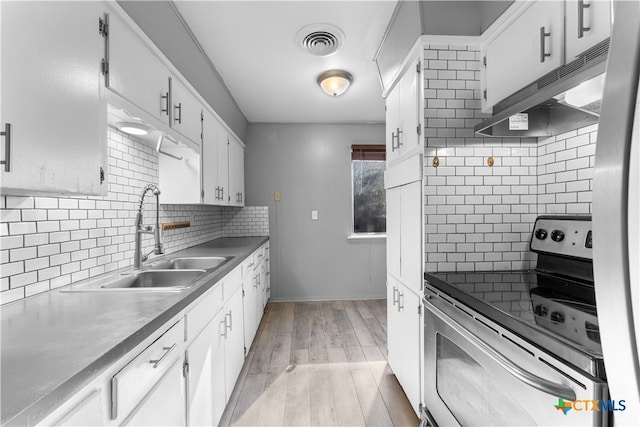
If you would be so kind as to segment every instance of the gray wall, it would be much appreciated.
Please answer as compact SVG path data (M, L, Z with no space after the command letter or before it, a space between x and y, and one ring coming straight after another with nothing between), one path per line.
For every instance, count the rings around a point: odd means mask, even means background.
M225 84L214 70L193 41L178 15L168 1L125 1L119 0L118 4L122 7L173 64L187 79L191 84L241 139L245 140L248 121L229 92ZM209 59L215 64L215 58Z
M384 144L384 124L250 124L247 132L245 166L247 205L269 206L271 253L271 282L273 298L293 300L373 298L385 297L386 263L386 243L384 239L359 241L347 240L351 225L351 179L350 146L357 143ZM311 210L318 210L319 220L311 221ZM274 191L281 192L281 202L274 202Z

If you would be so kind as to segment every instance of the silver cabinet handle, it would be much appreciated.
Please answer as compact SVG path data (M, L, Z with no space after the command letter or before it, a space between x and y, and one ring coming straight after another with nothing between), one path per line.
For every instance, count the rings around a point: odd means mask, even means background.
M166 92L165 95L161 95L161 100L164 101L164 107L161 107L161 111L162 113L166 113L167 117L169 114L169 92Z
M227 324L226 320L225 319L226 327L230 330L232 330L232 312L230 309L229 311L225 316L226 318L227 316L229 320Z
M404 293L401 293L398 289L398 310L399 312L404 309Z
M11 160L11 129L12 125L9 123L6 123L4 132L0 132L0 136L5 136L5 159L0 162L0 164L4 164L4 172L11 172L10 158Z
M179 124L181 124L181 106L182 108L181 102L177 104L179 105L174 105L174 109L178 111L177 117L174 118L174 122L176 122Z
M220 335L226 338L227 338L227 327L228 329L227 322L227 315L225 315L225 319L221 321L220 320L220 324L224 324L223 332Z
M545 62L545 58L549 57L552 55L550 53L546 53L546 37L550 37L551 33L546 31L544 26L540 28L540 61L541 63Z
M394 307L398 301L397 296L398 291L397 287L394 286L393 289L393 296L392 303Z
M164 354L163 352L162 356L159 359L151 360L150 359L149 363L153 364L153 369L157 368L168 355L173 351L177 344L178 343L174 343L172 346L168 347L163 347Z
M391 140L392 144L392 152L393 152L399 147L396 147L395 142L396 136L395 132L392 132Z
M513 376L522 382L536 389L555 397L560 397L566 400L573 401L576 399L576 394L571 388L563 384L556 383L536 375L516 365L492 347L484 342L434 305L428 300L424 300L425 306L433 315L438 317L489 357Z
M254 281L253 286L255 288L257 288L258 284L258 280L257 276L254 276L253 279L253 283Z
M592 5L588 4L585 4L584 0L578 0L577 5L578 3L578 38L582 38L584 36L584 32L586 31L590 31L590 27L585 27L584 24L584 9L588 9Z
M400 134L401 134L404 132L398 128L397 129L396 133L397 135L397 148L399 149L401 145L403 145L402 141L401 143Z

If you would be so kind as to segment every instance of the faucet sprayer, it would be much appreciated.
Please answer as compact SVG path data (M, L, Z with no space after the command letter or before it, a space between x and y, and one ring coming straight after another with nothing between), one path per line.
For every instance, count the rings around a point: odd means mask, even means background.
M161 241L159 217L159 200L160 190L155 184L147 184L144 188L140 197L138 210L136 218L134 265L134 269L140 269L142 262L147 260L152 253L158 255L164 253L164 249ZM150 191L156 198L156 216L155 227L143 225L142 211L144 202L145 194ZM141 253L142 239L142 234L154 234L155 245L153 250L146 255Z

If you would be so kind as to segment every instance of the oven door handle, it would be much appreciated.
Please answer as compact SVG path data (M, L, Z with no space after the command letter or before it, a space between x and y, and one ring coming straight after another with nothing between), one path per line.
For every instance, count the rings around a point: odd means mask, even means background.
M457 332L474 345L513 376L522 382L530 386L555 397L559 397L569 401L573 401L577 398L574 390L563 384L553 382L538 376L524 369L510 361L506 357L489 345L484 342L430 302L424 299L425 307L446 323Z

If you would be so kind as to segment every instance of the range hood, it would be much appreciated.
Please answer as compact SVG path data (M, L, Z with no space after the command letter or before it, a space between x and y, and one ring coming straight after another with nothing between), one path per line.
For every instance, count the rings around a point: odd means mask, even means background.
M495 105L491 117L475 126L474 130L476 134L491 137L547 137L557 135L572 130L598 123L600 100L585 100L577 103L571 100L571 95L582 85L595 85L602 79L605 71L609 45L609 38L588 50L569 63L544 76L535 82Z

